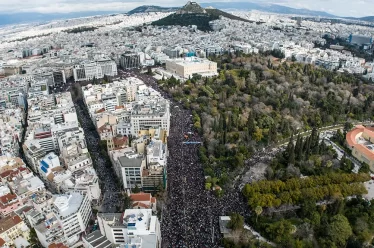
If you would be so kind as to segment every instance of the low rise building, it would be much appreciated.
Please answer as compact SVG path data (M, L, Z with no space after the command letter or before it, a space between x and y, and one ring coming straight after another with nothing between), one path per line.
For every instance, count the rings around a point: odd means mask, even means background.
M152 209L153 213L156 213L157 202L156 197L151 197L153 196L149 193L145 193L142 192L138 193L134 193L130 194L130 198L132 202L132 208L135 209Z
M21 237L27 241L29 237L29 229L25 223L18 215L14 214L11 215L5 218L0 221L0 238L6 242L2 246L3 248L5 244L6 245L10 247L13 246L13 247L16 245L15 242L17 238Z
M217 63L215 62L210 61L207 59L200 58L194 57L186 57L184 58L179 58L171 60L166 60L166 70L183 78L187 78L191 77L195 74L198 74L205 77L206 76L213 76L218 75L217 70Z
M366 127L359 125L352 130L346 134L346 141L347 145L352 151L352 155L360 161L365 163L369 165L371 170L374 170L374 127Z
M24 167L26 166L24 162L21 158L17 157L0 156L0 173L2 173L6 171L16 169L20 167Z
M92 213L90 203L88 196L79 193L72 192L62 195L55 195L50 199L43 202L49 203L44 209L46 220L34 227L39 240L44 247L47 247L51 244L60 242L70 247L79 241L81 233L85 231Z
M23 204L20 198L17 197L17 195L9 193L0 197L0 213L2 217L5 217L13 213L16 209L20 208Z
M104 236L111 242L116 245L121 245L130 247L155 248L161 247L161 235L160 224L157 216L152 216L152 209L127 209L123 214L111 213L98 213L98 221L101 233Z
M61 186L61 189L66 192L72 191L74 192L78 192L84 194L86 194L91 202L100 200L101 195L101 191L99 183L99 179L95 171L92 167L91 167L86 168L86 169L73 172L71 177L63 182Z
M86 62L84 62L78 65L75 65L73 69L74 80L77 82L78 81L84 81L91 80L95 78L100 79L104 78L105 74L107 76L116 76L117 74L117 66L115 62L109 59L100 59L96 61Z

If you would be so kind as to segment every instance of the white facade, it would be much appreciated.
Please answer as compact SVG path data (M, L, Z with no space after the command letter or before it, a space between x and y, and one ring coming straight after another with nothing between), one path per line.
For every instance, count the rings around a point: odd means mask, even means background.
M118 134L122 135L127 136L131 135L131 123L129 122L121 121L123 122L119 122L116 127L116 134Z
M115 166L116 167L115 171L118 172L117 174L120 178L123 184L124 189L131 189L137 187L142 188L143 183L142 180L142 172L145 167L145 160L142 159L137 157L133 158L125 157L127 156L121 156L123 157L119 157L117 162Z
M217 63L208 60L195 57L189 57L185 58L181 58L170 60L166 60L166 70L172 73L182 77L185 78L192 77L194 73L195 74L199 74L203 76L213 76L218 75L217 70Z
M39 240L44 247L48 247L52 243L56 243L61 242L70 247L79 241L81 233L85 231L92 213L90 202L87 196L73 192L69 194L59 195L54 195L47 207L45 208L46 220L35 227L36 232Z
M99 184L99 179L95 171L92 167L87 168L87 169L73 173L72 177L64 181L63 185L61 186L64 190L69 191L78 192L84 194L86 194L91 202L97 200L99 200L101 196L101 190Z
M140 130L148 130L153 128L155 129L160 128L167 131L167 135L169 134L170 122L170 116L169 101L162 99L159 99L151 101L143 102L134 105L133 109L131 113L131 131L132 135L137 136Z
M116 76L117 74L117 66L115 62L111 60L106 60L102 59L104 60L99 60L95 62L83 63L79 65L74 66L73 70L74 80L77 81L83 81L92 80L93 78L100 79L104 77L104 75L111 76Z
M159 220L156 216L152 216L152 209L127 209L121 219L121 214L98 214L98 221L100 229L102 235L107 237L108 240L114 244L119 245L129 245L129 247L146 248L157 248L161 247L161 233Z

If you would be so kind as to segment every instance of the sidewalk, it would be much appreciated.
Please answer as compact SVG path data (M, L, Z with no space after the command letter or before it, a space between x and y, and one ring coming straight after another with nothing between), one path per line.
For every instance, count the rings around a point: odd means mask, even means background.
M251 232L252 232L253 235L257 237L259 241L264 242L275 247L277 245L274 243L269 241L263 237L262 237L260 233L259 233L254 230L253 229L253 228L245 224L244 227L244 229L249 230Z

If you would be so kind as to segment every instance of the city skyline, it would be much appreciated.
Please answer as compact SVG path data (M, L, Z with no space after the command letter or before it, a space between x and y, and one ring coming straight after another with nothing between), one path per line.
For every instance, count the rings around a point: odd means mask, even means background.
M128 0L104 2L96 0L85 0L77 2L70 0L59 0L55 1L39 0L25 3L23 0L13 0L15 1L5 0L0 3L1 14L32 12L44 14L51 13L70 13L75 12L102 11L125 12L142 5L155 5L173 7L183 6L187 1L167 0L155 1L133 0ZM311 1L307 0L252 0L253 3L273 4L277 4L293 8L306 9L318 11L324 11L334 15L348 17L360 17L372 15L372 10L374 7L374 2L367 0L352 1L344 0L330 0L326 1L320 0ZM210 2L226 2L228 1L215 0ZM209 3L208 1L197 1L200 3L204 2ZM230 1L233 2L241 2L240 0Z

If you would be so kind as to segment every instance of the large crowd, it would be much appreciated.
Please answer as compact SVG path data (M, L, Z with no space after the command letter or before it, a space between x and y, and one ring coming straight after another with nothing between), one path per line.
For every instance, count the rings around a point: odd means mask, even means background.
M75 104L76 111L81 125L84 130L87 143L87 146L93 160L94 167L99 178L101 183L100 187L102 191L101 207L100 212L115 212L117 207L121 207L122 201L121 194L116 193L121 191L116 181L112 179L115 178L114 172L111 166L111 162L107 160L107 156L101 152L103 152L100 147L100 138L98 134L95 130L95 127L84 104L82 99L76 99Z
M198 154L199 144L192 144L185 141L202 142L201 137L193 130L192 114L190 110L186 109L180 104L172 99L171 95L159 88L156 80L150 76L131 71L123 71L119 76L124 77L134 76L142 80L149 86L160 92L164 97L170 101L171 115L171 122L168 143L169 156L167 166L167 195L162 212L161 224L162 242L162 247L189 247L210 248L219 247L221 237L219 229L219 216L228 215L233 212L237 212L244 216L249 216L249 211L245 200L240 192L239 183L226 191L223 197L218 198L211 192L205 190L204 185L205 179L202 165L199 161ZM119 194L110 194L110 192L120 192L119 188L113 179L114 175L110 165L101 154L97 132L93 131L93 124L81 100L78 100L75 104L81 123L86 135L89 150L94 160L95 168L102 183L102 189L105 193L102 205L102 210L109 209L121 201ZM253 157L248 165L259 162L266 152L260 152L258 156Z
M167 198L165 206L162 212L162 223L161 223L163 247L191 247L208 248L218 247L221 239L219 228L219 216L227 215L233 212L238 212L246 217L249 214L245 202L238 188L233 188L231 192L227 192L222 198L218 198L211 192L204 190L205 179L202 165L199 161L198 155L198 151L200 144L186 144L186 134L191 134L192 138L194 142L202 142L201 137L193 130L192 114L190 110L184 108L178 103L173 101L170 95L159 88L156 81L145 74L139 77L148 85L159 91L166 98L171 102L171 122L168 140L168 148L169 154L167 168ZM188 141L191 141L191 135L189 135Z

